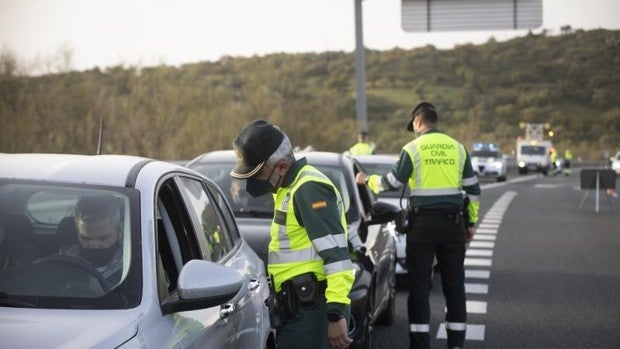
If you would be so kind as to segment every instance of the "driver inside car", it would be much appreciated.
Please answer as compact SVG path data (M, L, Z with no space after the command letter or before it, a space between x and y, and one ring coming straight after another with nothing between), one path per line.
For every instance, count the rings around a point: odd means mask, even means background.
M107 280L111 286L120 282L122 271L122 234L120 214L120 200L110 195L104 196L83 196L79 199L76 207L75 222L78 233L78 244L70 245L61 247L60 254L82 258L94 266Z

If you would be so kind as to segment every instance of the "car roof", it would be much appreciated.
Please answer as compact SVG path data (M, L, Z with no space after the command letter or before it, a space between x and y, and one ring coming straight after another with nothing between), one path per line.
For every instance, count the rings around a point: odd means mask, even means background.
M190 167L195 163L208 162L221 162L228 163L235 160L236 158L235 154L233 150L218 150L204 153L196 157L187 163L185 166Z
M375 154L371 155L361 155L353 157L358 160L362 164L394 164L398 160L399 156L395 154Z
M156 161L148 158L124 155L89 155L67 154L49 154L25 153L23 154L0 154L0 177L30 180L51 181L116 186L131 186L131 179L137 177L138 172L147 164ZM184 167L169 163L157 162L161 164L168 164L171 169Z
M295 153L295 157L298 159L306 157L309 163L313 164L326 165L340 164L346 158L343 154L332 152L312 151L310 152L299 152ZM202 154L195 158L186 165L191 168L193 164L204 162L219 162L228 163L236 161L236 158L233 150L218 150Z

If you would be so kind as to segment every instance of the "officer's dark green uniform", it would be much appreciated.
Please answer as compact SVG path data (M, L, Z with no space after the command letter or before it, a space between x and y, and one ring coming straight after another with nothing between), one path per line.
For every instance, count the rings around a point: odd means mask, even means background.
M317 302L309 306L299 306L296 312L277 333L277 348L305 348L312 349L331 348L327 336L328 318L337 319L342 316L350 318L350 300L348 296L354 280L354 271L348 252L344 207L339 192L327 177L310 165L302 158L294 163L287 173L281 185L274 194L275 210L271 230L268 269L270 275L274 278L276 291L282 296L283 287L287 282L305 274L312 273L318 281L320 296ZM258 121L258 131L253 126L256 122L246 127L234 143L235 150L240 158L238 163L245 163L247 168L242 168L238 165L231 173L236 178L248 178L247 173L258 173L256 166L262 167L262 163L278 148L266 150L263 154L250 153L246 150L269 146L269 141L264 139L257 145L247 133L254 132L264 132L265 125Z
M407 232L407 266L411 285L408 303L411 348L430 348L430 319L429 292L431 281L431 269L436 255L441 273L442 285L447 307L446 324L449 347L462 347L464 339L466 326L466 316L464 282L465 233L462 215L463 196L461 189L468 194L470 201L468 208L470 216L469 223L473 226L478 218L480 187L465 148L457 141L433 128L428 128L418 137L404 146L400 154L400 158L391 172L382 176L376 175L368 177L368 186L373 191L396 190L405 183L409 184L411 195L409 199L410 219L410 226ZM423 102L415 108L406 129L413 131L412 122L417 115L431 110L436 115L433 104Z

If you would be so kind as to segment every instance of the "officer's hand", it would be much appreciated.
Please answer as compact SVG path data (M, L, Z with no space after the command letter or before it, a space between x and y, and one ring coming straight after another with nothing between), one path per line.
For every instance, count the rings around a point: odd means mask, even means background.
M328 329L328 338L331 346L336 349L342 349L346 348L351 344L353 340L348 337L348 331L347 327L346 318L342 317L338 322L329 322Z
M471 242L475 234L475 232L474 227L468 227L465 232L465 242Z
M366 183L367 177L365 173L363 172L358 172L356 175L356 183L361 185Z

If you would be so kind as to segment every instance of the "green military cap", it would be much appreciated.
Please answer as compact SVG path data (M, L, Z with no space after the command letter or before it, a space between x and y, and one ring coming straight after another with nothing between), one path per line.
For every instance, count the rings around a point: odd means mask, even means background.
M422 113L429 110L435 110L435 106L432 104L428 102L421 102L414 108L411 114L411 118L407 125L407 130L410 131L414 131L412 123L415 117L421 113Z
M232 177L240 179L246 179L254 177L260 170L266 161L278 148L281 144L284 138L283 132L277 127L264 120L255 120L245 126L233 142L233 148L237 158L237 163L230 173Z

